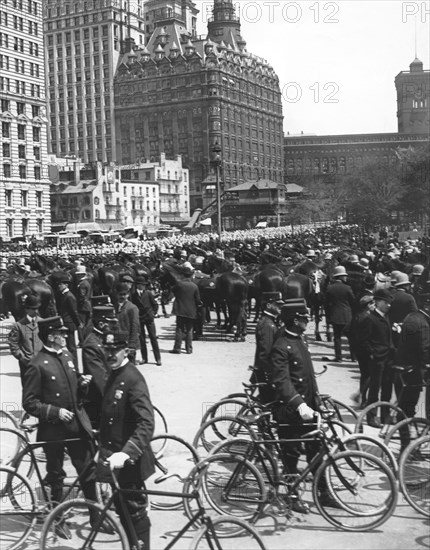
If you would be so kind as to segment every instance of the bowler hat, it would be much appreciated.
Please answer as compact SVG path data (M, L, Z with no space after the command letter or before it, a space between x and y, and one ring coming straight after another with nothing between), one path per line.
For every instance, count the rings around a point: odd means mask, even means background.
M55 316L53 317L46 318L38 321L38 326L39 332L43 331L45 333L56 331L67 331L68 329L64 325L61 316Z
M25 299L24 306L27 309L36 309L40 307L41 306L41 302L40 298L36 295L32 294L28 295L27 295Z
M374 299L377 300L383 300L389 303L393 302L393 297L391 293L386 289L379 289L375 291L374 295Z
M332 277L336 277L347 276L347 274L346 270L344 266L338 265L340 266L336 266L333 271Z
M69 275L65 272L59 271L53 273L52 276L53 281L58 284L59 283L68 283L70 282Z
M360 306L364 307L373 302L374 302L374 296L369 294L370 295L365 295L360 298L359 302Z
M184 263L182 266L182 272L185 276L189 276L193 274L194 270L194 269L190 262L184 262Z
M147 284L148 282L148 277L143 275L138 275L140 276L137 276L135 281L137 285L138 284Z
M105 295L101 295L99 296L93 296L91 299L91 301L93 308L99 306L105 305L110 303L110 299L109 296Z
M92 313L93 317L93 321L102 320L114 320L116 319L114 306L112 305L104 305L100 306L97 306L93 307L93 311Z
M399 272L398 276L397 274L397 279L394 285L396 287L410 284L410 282L409 278L407 274L402 272Z
M288 299L284 301L284 304L281 309L281 318L285 319L289 318L290 319L300 315L308 315L308 308L306 307L306 303L304 299Z
M124 274L120 275L120 281L123 282L130 283L134 283L134 278L129 274Z
M128 336L127 332L121 331L108 331L103 334L103 346L110 348L123 348L127 347L128 343Z

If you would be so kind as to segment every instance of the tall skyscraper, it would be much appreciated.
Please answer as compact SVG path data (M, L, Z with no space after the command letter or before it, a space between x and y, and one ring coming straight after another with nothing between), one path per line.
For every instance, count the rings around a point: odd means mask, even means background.
M38 235L50 231L49 181L47 171L47 137L45 109L42 0L0 0L0 92L1 108L0 112L1 124L0 173L0 236L5 238Z
M116 131L118 158L124 163L156 161L163 152L169 159L180 153L190 175L190 199L192 209L203 206L206 192L213 193L214 185L213 161L215 144L220 147L221 180L225 190L249 179L265 178L281 183L283 168L283 122L281 96L278 77L267 61L248 52L240 31L240 22L231 0L214 1L212 16L208 19L208 36L200 37L196 35L194 23L197 12L195 5L191 0L163 0L145 3L145 17L150 23L145 48L137 44L122 56L115 79Z
M398 132L404 134L423 134L428 136L430 133L430 71L423 68L423 63L416 57L410 65L410 71L402 71L395 77L395 82L397 93L397 104Z
M86 163L97 161L107 162L116 161L113 88L112 84L120 56L127 48L130 40L137 44L144 44L143 0L46 0L44 18L46 73L46 85L48 93L48 108L49 130L48 141L49 151L59 156L76 155Z

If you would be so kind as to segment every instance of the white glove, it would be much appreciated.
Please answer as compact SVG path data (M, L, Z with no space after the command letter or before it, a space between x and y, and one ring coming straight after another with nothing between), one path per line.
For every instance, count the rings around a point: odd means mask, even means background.
M107 460L109 463L112 469L119 469L123 468L125 463L130 457L129 455L123 452L116 452L111 455Z
M298 407L297 410L300 415L302 419L302 420L307 421L313 420L314 416L315 416L316 412L305 403L301 403Z

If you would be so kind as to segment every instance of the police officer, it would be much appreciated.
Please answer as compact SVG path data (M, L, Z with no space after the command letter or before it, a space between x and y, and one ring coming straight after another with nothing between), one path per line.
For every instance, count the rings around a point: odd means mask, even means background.
M62 318L64 325L67 329L66 340L66 344L68 349L72 355L76 366L78 365L77 350L75 336L75 330L81 330L85 327L78 314L76 297L74 295L69 289L70 280L68 274L63 272L55 273L54 281L57 283L58 294L57 295L57 308L59 313Z
M95 468L92 458L90 441L93 436L90 420L79 402L91 379L89 375L79 376L76 369L72 356L66 348L66 338L67 330L60 316L38 320L39 335L45 347L31 360L23 385L23 408L31 415L39 418L37 440L51 442L44 446L47 474L45 481L51 488L52 499L57 502L61 501L65 474L63 468L65 447L80 477L80 483L86 498L90 500L96 501ZM81 441L65 443L61 440L81 437ZM96 519L90 516L91 521Z
M148 389L145 380L134 364L128 360L128 334L121 331L114 332L108 331L102 336L107 355L107 363L111 371L105 389L102 405L100 431L100 451L101 463L107 461L111 468L120 469L118 480L121 487L136 491L142 488L146 479L154 473L154 460L150 444L154 429L154 416ZM138 539L141 543L140 548L147 550L150 546L150 523L146 510L146 499L143 494L125 496L128 510L131 515ZM118 500L115 505L126 532L128 528Z
M106 354L103 344L103 333L108 330L115 328L117 321L113 305L93 306L92 330L87 335L82 344L82 352L83 372L92 376L87 395L84 400L84 406L86 410L94 428L98 428L100 421L101 404L105 386L110 372L107 365Z
M315 424L305 425L315 419L320 404L320 400L311 357L306 344L302 336L306 330L308 321L308 311L304 300L286 300L281 312L281 318L285 325L274 342L270 356L273 370L273 377L272 381L275 387L275 397L281 403L274 409L274 417L277 422L288 426L279 425L278 430L279 437L283 439L291 439L296 441L282 442L281 447L286 473L295 475L299 472L297 466L303 444L297 440L305 433L315 428ZM306 503L302 502L298 495L292 495L291 506L294 511L302 513L309 513L309 508ZM305 442L307 459L309 463L321 447L319 441ZM325 506L337 506L335 501L329 494L327 487L324 483L318 488Z

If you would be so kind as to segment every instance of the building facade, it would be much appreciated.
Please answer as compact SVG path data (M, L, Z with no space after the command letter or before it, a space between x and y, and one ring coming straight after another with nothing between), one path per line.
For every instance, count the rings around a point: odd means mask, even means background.
M42 0L9 0L0 2L0 107L1 130L0 163L0 236L4 238L40 236L45 232L50 232L50 210L49 181L46 169L47 161L47 132L45 104L42 5Z
M423 64L419 59L415 58L411 64L409 71L402 71L395 77L395 83L397 94L397 106L398 132L402 134L418 134L430 136L430 71L423 68Z
M56 229L64 229L67 224L75 224L75 228L84 227L91 223L96 223L102 229L123 229L130 226L142 227L158 226L162 223L174 225L187 223L189 219L189 195L188 170L184 169L180 157L170 160L161 155L161 161L156 163L141 163L119 166L112 163L104 165L100 162L84 165L81 159L52 157L50 166L51 188L52 225Z
M121 163L157 161L162 153L169 157L181 155L183 163L189 170L191 210L202 206L206 179L213 174L214 146L220 146L221 178L224 190L237 185L248 179L266 178L281 183L283 176L283 141L281 96L278 78L273 69L266 61L246 51L246 45L240 34L240 21L230 0L214 1L213 14L208 23L208 36L204 38L196 36L193 22L197 11L192 1L163 1L148 3L148 17L153 31L143 49L136 45L121 58L114 84L115 92L117 153Z
M106 163L116 160L115 146L116 142L114 116L113 80L121 54L131 38L137 44L144 44L143 0L76 0L45 0L44 7L45 57L46 61L46 88L48 92L47 112L49 123L48 145L50 153L57 155L76 155L86 163L99 161Z

